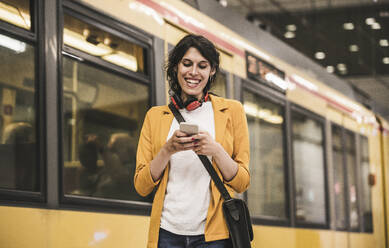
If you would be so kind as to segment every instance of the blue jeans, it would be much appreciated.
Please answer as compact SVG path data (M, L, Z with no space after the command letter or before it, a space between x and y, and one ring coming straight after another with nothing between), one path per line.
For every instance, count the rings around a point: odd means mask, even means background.
M232 245L230 239L219 240L215 241L207 242L206 243L204 235L181 235L175 234L161 228L160 227L158 244L158 248L232 248Z

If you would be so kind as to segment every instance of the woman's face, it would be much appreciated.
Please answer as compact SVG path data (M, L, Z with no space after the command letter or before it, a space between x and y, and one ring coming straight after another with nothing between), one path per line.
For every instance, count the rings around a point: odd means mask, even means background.
M182 101L186 101L188 95L194 96L200 100L203 94L203 90L207 84L209 77L213 75L215 71L211 66L208 60L203 57L199 51L195 47L190 47L180 61L178 65L177 74L178 81L182 90L181 97Z

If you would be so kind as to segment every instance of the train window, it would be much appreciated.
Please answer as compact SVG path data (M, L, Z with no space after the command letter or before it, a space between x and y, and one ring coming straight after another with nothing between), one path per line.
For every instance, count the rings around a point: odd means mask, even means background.
M333 189L335 196L335 221L336 229L340 230L344 230L347 228L346 201L346 196L345 185L346 187L345 181L346 173L344 165L343 140L342 137L343 137L342 132L342 128L336 125L332 125L332 148L333 172L334 180Z
M90 55L98 57L105 61L125 69L146 74L145 62L146 54L146 49L143 47L114 35L69 15L64 14L64 25L63 36L64 44L70 47L74 48Z
M65 194L117 199L123 200L150 201L150 198L142 198L136 193L131 179L134 175L136 148L142 122L149 106L149 88L137 82L64 56L63 61L63 90L64 94L63 141L64 164L63 171L63 181Z
M362 197L363 201L361 201L362 211L363 231L368 232L373 232L372 213L372 195L369 181L370 171L369 155L368 142L368 138L364 136L361 136L360 143L361 144L360 149L360 156L361 176L362 188L361 186L362 193Z
M243 95L244 103L244 108L247 116L251 146L250 147L250 164L255 165L250 167L250 173L252 178L250 187L247 192L248 204L252 216L261 217L270 217L283 220L287 219L287 210L285 180L284 139L284 107L248 91L244 91Z
M294 111L293 110L292 115L293 153L295 177L295 196L296 206L295 211L296 221L300 223L326 224L326 204L325 181L324 148L323 128L323 123L311 118L304 114Z
M35 48L32 46L15 38L0 34L0 40L7 41L0 44L0 56L4 62L0 63L0 105L0 188L30 191L39 191L40 179L39 177L40 171L37 161L36 124L35 112L36 114L35 69Z
M0 1L0 20L7 22L19 27L29 30L31 29L31 20L30 5L30 1L28 0L8 0L6 1Z
M226 89L227 83L227 77L226 73L220 72L219 72L210 90L213 94L214 93L219 96L223 97L227 97Z
M355 135L353 132L346 130L345 133L345 147L346 161L347 173L348 203L349 207L348 211L349 215L349 224L350 230L356 231L359 230L359 218L358 203L357 180L356 154L355 145L356 147Z

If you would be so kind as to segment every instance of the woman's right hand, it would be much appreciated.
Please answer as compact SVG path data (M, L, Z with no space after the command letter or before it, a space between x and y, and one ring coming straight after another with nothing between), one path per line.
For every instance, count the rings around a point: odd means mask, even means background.
M194 149L195 142L196 140L191 136L179 130L176 130L171 137L165 144L164 147L170 156L177 152L181 151L190 150Z
M194 149L194 147L196 140L192 137L183 132L176 130L173 134L171 138L166 142L155 158L151 161L150 165L150 169L151 175L154 181L157 181L161 176L171 156L172 155L177 152L182 151Z

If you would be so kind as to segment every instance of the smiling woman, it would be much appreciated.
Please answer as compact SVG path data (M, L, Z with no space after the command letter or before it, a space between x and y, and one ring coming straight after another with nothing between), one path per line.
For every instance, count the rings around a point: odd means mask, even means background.
M231 242L222 210L222 199L215 185L197 155L205 155L212 159L215 168L225 184L235 191L241 193L248 188L250 177L248 172L249 154L249 143L246 117L241 103L207 94L219 68L219 54L213 44L202 36L188 35L179 41L175 48L170 52L166 71L170 87L171 101L187 122L198 125L200 131L192 135L179 130L179 125L168 106L160 106L151 108L146 115L139 141L138 147L136 171L134 180L137 192L143 196L149 195L158 184L151 213L148 247L186 247L186 241L197 247L231 247Z

